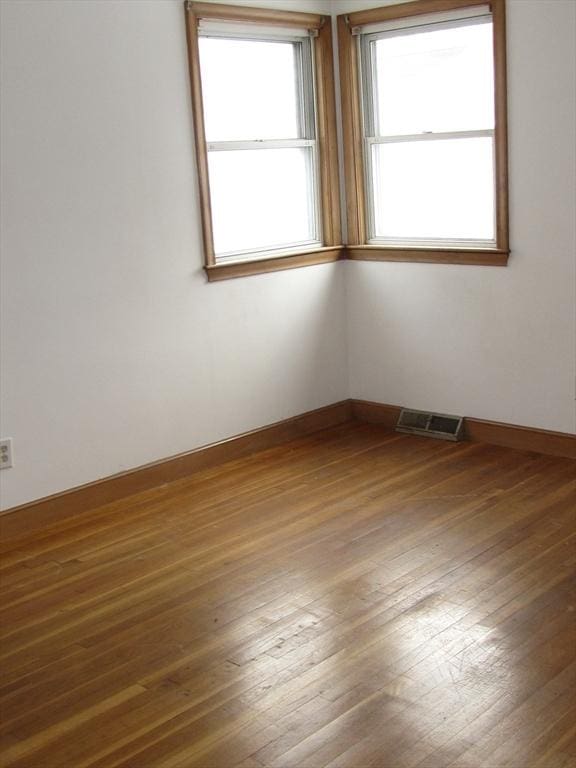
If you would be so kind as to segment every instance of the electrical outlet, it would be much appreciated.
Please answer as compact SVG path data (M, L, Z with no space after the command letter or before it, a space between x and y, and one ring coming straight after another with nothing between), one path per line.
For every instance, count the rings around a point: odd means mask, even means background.
M9 468L13 466L13 453L12 438L7 438L0 440L0 469L5 469Z

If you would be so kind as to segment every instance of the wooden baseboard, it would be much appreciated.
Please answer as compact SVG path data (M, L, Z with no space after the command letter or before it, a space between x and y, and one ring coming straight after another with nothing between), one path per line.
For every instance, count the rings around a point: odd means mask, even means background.
M349 400L334 404L182 454L119 474L23 505L6 510L0 516L0 536L6 540L77 515L103 505L190 475L195 472L227 462L351 420L352 416Z
M515 449L575 459L576 455L576 434L564 433L472 418L465 418L466 436L468 440L487 443ZM391 428L395 426L401 410L400 406L391 405L359 400L351 400L352 415L356 420L380 424Z
M371 423L380 424L389 428L394 428L400 415L401 407L368 401L351 399L351 405L352 415L355 420Z
M528 427L471 418L465 418L466 432L468 439L475 442L483 442L521 450L568 458L576 459L576 435Z
M109 503L190 475L195 472L227 462L351 420L379 424L387 428L395 428L401 406L351 399L328 406L164 460L7 510L0 515L0 537L7 539L41 528ZM562 457L576 459L576 435L470 418L465 418L466 433L469 440Z

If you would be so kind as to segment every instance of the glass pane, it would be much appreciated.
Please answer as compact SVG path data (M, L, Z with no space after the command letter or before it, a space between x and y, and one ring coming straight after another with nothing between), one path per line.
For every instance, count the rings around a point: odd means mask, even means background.
M300 43L260 41L200 37L199 43L206 136L208 142L233 140L282 139L299 138L298 91L296 72L296 47Z
M375 48L376 84L378 133L383 136L494 128L494 105L492 23L486 22L429 31L411 31L385 37L372 43Z
M379 144L372 147L372 159L374 179L374 220L376 237L407 239L457 239L494 241L494 183L492 138L462 138L446 140L426 140Z
M208 153L215 251L217 255L230 252L269 248L280 248L296 243L315 241L314 205L311 179L312 159L312 148L303 148L215 151Z

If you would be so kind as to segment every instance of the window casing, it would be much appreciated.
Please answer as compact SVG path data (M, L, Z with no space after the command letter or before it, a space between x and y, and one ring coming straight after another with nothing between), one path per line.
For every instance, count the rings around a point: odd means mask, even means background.
M508 254L504 0L494 0L488 5L480 0L421 0L414 2L363 11L339 17L340 62L343 108L345 165L348 220L348 259L419 261L505 265ZM447 77L445 92L429 76L434 69ZM426 82L439 98L430 98L423 86ZM450 56L456 62L450 73Z
M337 260L341 255L334 93L330 21L316 15L188 2L187 7L189 52L206 267L209 280ZM277 73L277 84L269 80L267 67Z

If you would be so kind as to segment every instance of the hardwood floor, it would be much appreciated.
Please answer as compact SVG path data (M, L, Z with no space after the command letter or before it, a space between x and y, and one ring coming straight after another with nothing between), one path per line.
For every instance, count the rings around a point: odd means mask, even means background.
M365 768L567 768L576 764L576 599L574 584L576 516L576 462L472 443L453 444L398 435L367 424L349 424L219 467L107 506L3 545L1 653L2 657L2 767L59 768Z

